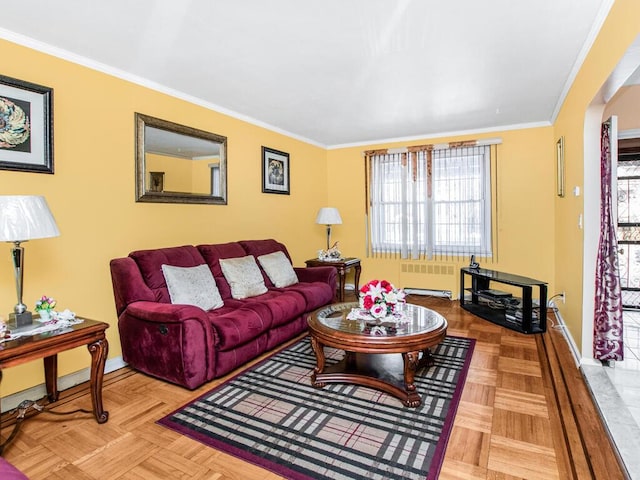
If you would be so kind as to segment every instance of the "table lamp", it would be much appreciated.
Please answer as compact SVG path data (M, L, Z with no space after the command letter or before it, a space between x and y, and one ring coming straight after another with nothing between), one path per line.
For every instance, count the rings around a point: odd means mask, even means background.
M18 328L32 323L32 314L27 310L27 306L22 302L24 258L24 248L19 244L29 240L59 236L59 230L44 197L28 195L24 196L14 196L0 195L0 241L10 242L14 244L10 251L13 261L18 303L14 306L14 312L9 315L9 323L14 324Z
M331 249L330 248L331 232L331 226L334 225L342 224L342 220L338 210L332 207L324 207L319 210L316 219L316 223L326 225L327 229L327 250Z

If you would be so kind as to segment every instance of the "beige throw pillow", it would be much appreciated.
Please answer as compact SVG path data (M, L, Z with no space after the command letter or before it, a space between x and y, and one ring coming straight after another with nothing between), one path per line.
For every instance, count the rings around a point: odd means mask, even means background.
M298 278L289 260L282 251L278 251L257 257L263 269L271 281L276 287L281 288L298 283Z
M257 264L254 257L251 255L243 257L224 259L220 259L220 263L223 274L230 286L231 290L231 294L234 299L242 299L259 295L267 292L263 277Z
M194 267L181 267L166 265L161 266L163 272L171 300L171 304L182 304L198 306L204 310L218 309L224 305L212 274L208 266L204 264Z

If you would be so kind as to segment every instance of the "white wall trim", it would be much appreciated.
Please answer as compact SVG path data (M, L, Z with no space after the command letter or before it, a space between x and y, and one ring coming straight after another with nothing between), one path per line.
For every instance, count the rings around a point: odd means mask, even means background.
M46 389L45 384L40 384L25 390L7 396L3 398L1 404L3 413L16 408L23 400L38 400L46 395ZM58 388L60 392L90 380L90 367L58 378ZM107 360L105 366L105 374L127 366L127 365L120 356Z
M578 367L581 363L581 356L580 351L574 339L566 325L559 309L554 301L550 301L548 306L553 307L557 323L553 328L558 329L562 331L563 335L569 346L573 356L576 367Z
M630 130L619 131L618 134L618 139L623 139L640 138L640 129L628 129Z

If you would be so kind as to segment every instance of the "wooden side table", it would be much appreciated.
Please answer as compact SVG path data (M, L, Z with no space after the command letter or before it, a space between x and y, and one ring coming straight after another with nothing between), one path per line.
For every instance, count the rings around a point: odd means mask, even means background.
M2 381L2 369L42 358L44 362L45 382L48 400L52 402L57 401L59 395L57 384L57 354L78 347L86 345L91 355L90 385L93 414L98 423L105 423L108 419L108 412L103 409L102 392L104 369L108 351L108 343L105 336L105 330L109 327L108 323L85 319L82 323L36 335L23 337L0 344L0 382Z
M310 259L305 262L307 267L332 266L337 268L339 282L338 293L338 302L344 302L345 290L345 281L346 273L352 268L354 268L354 279L356 295L359 289L359 281L361 270L360 258L348 257L337 260L327 261L316 259Z

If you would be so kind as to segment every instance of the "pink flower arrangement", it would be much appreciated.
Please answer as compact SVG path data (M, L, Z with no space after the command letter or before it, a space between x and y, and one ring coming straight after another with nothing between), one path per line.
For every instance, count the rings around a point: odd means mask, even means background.
M395 288L392 284L385 280L372 280L359 289L359 304L360 308L366 310L375 318L383 318L388 315L393 314L398 303L404 303L405 299L405 294L403 290Z

